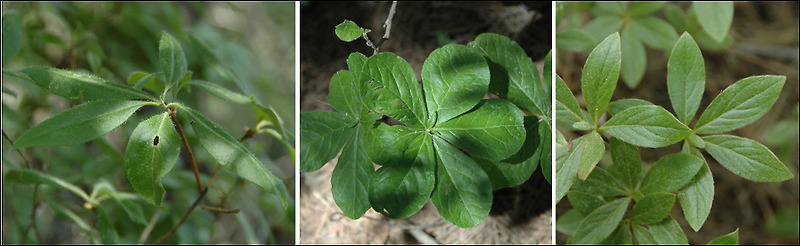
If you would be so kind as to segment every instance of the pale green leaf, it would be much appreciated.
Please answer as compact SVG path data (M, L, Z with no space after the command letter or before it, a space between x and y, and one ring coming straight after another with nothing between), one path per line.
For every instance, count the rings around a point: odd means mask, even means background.
M71 98L82 98L85 100L110 99L122 100L125 99L146 99L154 101L158 101L156 98L140 90L107 81L91 75L65 70L48 67L39 66L24 68L22 72L27 74L35 83L45 90L56 95Z
M358 26L355 22L349 20L345 20L335 27L335 32L338 38L343 41L350 42L362 36L362 34L367 33L371 30L367 29L364 29Z
M462 45L450 44L433 51L425 61L422 68L422 86L425 93L426 105L431 118L428 123L438 124L449 120L469 110L479 103L481 99L487 92L490 80L490 74L486 59L474 50Z
M593 47L597 40L601 40L605 38L615 32L619 31L623 24L623 19L619 18L619 16L614 16L611 15L607 16L599 16L595 18L585 25L582 29L583 30L592 37L592 41L591 46L585 49L581 50L582 51L588 50ZM562 48L559 45L558 48Z
M613 163L607 170L609 174L610 174L619 180L630 190L634 190L639 183L641 172L641 157L638 148L616 138L609 138L610 152Z
M470 228L485 220L488 215L492 202L492 185L486 173L470 158L444 140L438 137L433 137L437 164L436 177L436 186L431 197L432 202L442 217L449 222L461 228Z
M650 224L659 222L669 215L669 213L675 202L675 195L671 193L655 193L644 197L637 202L636 203L631 211L630 216L634 222L644 224Z
M604 147L598 145L596 139L600 136L595 132L582 136L572 141L572 148L565 157L563 156L557 159L556 180L556 201L559 201L567 192L574 183L579 166L584 162L586 166L595 165L601 159L604 151ZM599 143L603 145L602 138ZM567 147L561 147L564 149Z
M641 1L637 2L635 1L629 3L628 13L634 16L641 16L651 14L661 9L666 3L665 1Z
M582 30L578 29L570 29L563 31L556 33L556 44L559 49L576 52L586 51L591 49L596 44L596 40L590 35L586 32Z
M78 144L91 140L106 134L127 120L135 111L141 107L153 103L141 101L107 100L97 100L76 106L58 114L46 120L30 129L17 139L13 148L22 148L34 146L60 146Z
M250 103L251 99L239 93L231 91L224 87L218 84L212 83L207 81L197 80L190 80L184 84L194 86L203 90L214 96L224 100L231 103L242 104Z
M359 218L370 208L369 189L370 178L374 172L374 168L372 163L364 150L366 145L364 145L366 130L364 127L360 126L354 129L350 140L345 145L335 167L331 177L331 191L335 202L345 215L353 219Z
M706 144L705 150L722 165L732 172L742 177L753 181L770 182L775 182L784 181L793 178L792 172L765 146L751 139L729 135L715 135L702 137Z
M645 72L647 65L647 59L644 46L641 42L635 35L636 35L630 26L621 32L621 53L622 57L621 70L621 75L623 80L628 87L629 88L636 88L640 82Z
M596 16L617 15L621 15L626 11L628 3L626 2L605 2L601 1L594 3L594 6L591 10L593 15Z
M43 184L67 190L81 197L85 201L89 201L89 195L80 188L72 184L61 179L42 172L32 170L20 169L12 169L7 172L4 177L4 181L11 181L23 184Z
M634 238L639 245L651 245L658 244L651 233L648 229L638 224L633 223L635 224L632 224L632 229L634 237Z
M605 152L605 145L603 140L601 136L595 131L593 131L588 134L584 136L588 137L582 142L585 148L580 158L580 161L577 172L578 177L582 180L586 180L589 175L595 167L604 154Z
M428 113L422 91L411 67L404 59L392 53L380 53L374 55L369 58L364 66L364 72L371 80L370 85L374 90L371 99L375 103L374 108L377 112L387 115L401 122L410 127L415 127L428 126Z
M718 42L722 41L726 36L731 25L734 13L733 1L720 1L718 2L693 2L692 4L699 23L703 28L712 38Z
M678 39L678 36L674 28L667 22L661 19L650 16L645 16L632 19L630 30L637 38L650 47L664 50L672 48L672 47Z
M587 59L582 72L582 90L588 111L591 118L591 123L596 123L598 119L602 116L606 109L616 86L620 71L621 61L620 36L619 33L614 33L608 37L594 48Z
M97 221L96 226L103 244L117 244L117 237L116 232L113 225L105 211L102 207L98 207L95 209L97 216Z
M730 233L716 238L709 242L709 245L738 245L739 241L738 228L737 229Z
M177 161L180 154L181 141L173 123L169 116L169 112L166 112L153 116L139 124L132 133L125 150L125 158L124 167L126 175L134 189L140 193L146 200L155 205L160 206L163 195L165 191L161 183L161 179L171 170Z
M657 244L677 244L684 245L688 244L688 240L677 222L673 218L669 216L661 222L654 224L649 225L649 231L652 237Z
M602 168L598 168L584 181L580 181L574 186L574 190L583 191L591 194L609 197L621 196L626 194L626 190L621 181L617 179Z
M645 175L640 186L640 192L648 194L672 192L680 189L690 182L704 164L703 160L693 155L685 153L675 153L663 157L656 162Z
M678 193L678 198L687 221L694 231L699 231L706 220L710 212L714 198L714 182L712 174L707 164L705 162L692 180L682 189Z
M17 10L10 10L3 13L2 20L2 63L4 64L18 53L23 45L23 19Z
M352 127L356 125L355 119L339 113L324 111L313 111L300 114L300 172L308 172L317 170L337 155L353 133Z
M555 122L560 126L571 127L578 122L584 122L584 125L589 125L588 120L584 119L584 112L580 107L575 97L560 76L556 75L556 116L558 120Z
M668 146L686 138L692 132L689 128L678 120L664 108L656 105L648 105L644 106L635 106L622 111L615 115L599 129L614 137L637 146L655 148Z
M405 149L400 158L392 159L392 163L388 163L377 170L370 179L369 188L369 200L374 210L390 218L397 219L407 218L420 210L427 201L434 189L435 179L433 174L435 170L435 158L431 135L423 133L418 133L408 141L384 142L391 145L402 145Z
M168 88L173 87L177 82L183 78L187 71L187 62L182 48L180 44L173 36L166 32L162 32L162 33L158 48L159 52L159 58L163 74L166 81L166 87Z
M481 102L476 109L435 127L433 132L459 148L474 156L494 161L502 160L509 157L520 149L525 137L525 132L522 113L510 102L500 99L489 99Z
M705 66L701 51L689 33L684 33L680 38L673 49L668 62L668 68L667 81L668 91L673 108L679 120L683 123L688 125L695 115L700 103L705 87Z
M556 222L556 229L557 231L565 234L570 235L574 234L577 229L582 221L584 220L584 216L577 210L573 209L566 212L559 217Z
M610 202L596 209L591 213L587 215L573 235L567 241L568 244L596 244L601 242L609 236L617 227L624 215L630 202L630 198L622 198Z
M751 123L757 120L768 111L778 98L786 78L786 76L764 75L762 76L754 76L742 79L727 88L722 92L712 101L699 118L695 126L695 132L703 134L709 134L720 133L735 130Z
M73 222L80 228L87 232L91 232L92 230L91 226L80 216L73 211L69 209L62 206L61 203L64 201L55 201L51 199L45 199L45 201L53 210L57 216L65 221L69 221Z

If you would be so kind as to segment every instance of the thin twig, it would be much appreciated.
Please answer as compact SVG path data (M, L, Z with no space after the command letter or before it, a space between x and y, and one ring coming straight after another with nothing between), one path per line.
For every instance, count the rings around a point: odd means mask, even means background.
M27 159L20 150L19 148L16 150L21 157L23 158L24 162L25 168L28 169L30 168ZM13 146L14 145L14 141L6 134L4 130L2 130L2 134L5 139Z
M144 244L147 240L155 225L158 220L162 211L163 210L157 209L154 213L140 237L138 241L138 244Z
M32 229L33 229L35 235L37 240L37 243L42 244L42 238L36 226L36 218L35 214L37 209L39 205L39 201L37 201L38 192L39 188L39 184L36 184L34 190L33 195L32 208L30 216L31 221L28 227L26 228L23 239L23 244L26 241L28 232Z
M196 179L198 186L198 190L201 191L203 190L202 182L199 177L199 171L192 152L190 147L187 141L183 130L176 117L175 116L177 112L177 107L173 107L169 109L171 110L170 117L177 129L180 135L184 147L187 151L190 163L193 169Z
M365 32L362 35L366 42L367 46L373 49L373 55L380 52L380 48L385 41L389 39L392 26L392 20L395 13L396 6L398 1L393 1L388 15L383 27L384 27L386 31L382 37L378 42L376 46L369 38Z
M163 236L154 243L156 244L160 244L171 237L177 230L185 221L191 213L204 197L207 194L208 188L206 188L201 191L199 196L187 211L182 217L181 219L167 234Z
M212 207L204 205L201 204L200 206L202 209L214 212L220 213L235 214L240 212L240 209L234 209L230 210L216 207Z

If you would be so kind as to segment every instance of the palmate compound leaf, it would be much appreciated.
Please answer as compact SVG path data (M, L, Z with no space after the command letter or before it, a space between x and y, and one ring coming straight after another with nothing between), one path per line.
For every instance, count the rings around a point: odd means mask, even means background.
M367 130L364 126L357 126L353 131L351 139L345 145L334 169L331 180L333 198L337 205L341 208L345 215L353 219L359 218L370 208L370 202L368 192L370 177L374 172L374 167L365 150L365 142L369 137Z
M469 110L478 104L488 89L490 78L489 68L484 58L472 49L462 45L451 44L434 50L426 60L422 69L422 78L427 108L429 115L429 125L436 125L447 121Z
M748 77L740 80L727 88L714 99L700 116L695 126L695 132L702 134L710 134L721 133L738 129L757 120L768 111L778 98L781 90L786 80L786 76L764 75Z
M136 110L145 105L152 105L155 103L142 101L110 100L97 100L76 106L58 114L46 120L30 129L17 139L13 148L22 148L34 146L58 146L78 144L97 138L109 132L127 120Z
M182 125L191 127L194 131L201 146L221 165L235 174L249 181L278 196L281 201L283 206L287 206L288 202L288 192L282 180L273 175L265 165L274 165L269 159L265 159L265 164L257 158L243 145L235 138L223 130L216 124L198 112L184 105L178 104L178 109L177 114L181 120Z
M351 137L353 133L353 127L356 123L354 119L346 115L334 112L322 111L314 111L312 112L305 112L300 115L300 172L306 172L315 171L319 169L338 154L344 145Z
M643 105L629 108L615 115L599 129L614 137L637 146L654 148L668 146L686 138L692 132L689 128L679 121L664 108L656 105Z
M181 140L169 116L169 112L166 112L153 116L139 124L132 133L125 150L125 159L124 166L127 177L134 189L140 193L146 200L155 205L160 206L163 194L165 191L161 183L161 179L172 169L180 154Z
M472 227L483 221L488 215L492 202L492 185L486 173L469 157L439 137L434 136L433 140L436 162L437 162L436 185L431 198L433 204L443 218L457 226L464 228Z
M491 99L483 101L473 110L449 121L442 123L434 128L432 132L474 156L494 161L502 160L518 152L524 142L525 134L522 114L513 104L508 101L500 99Z
M369 83L373 90L369 100L373 101L375 110L379 113L384 114L397 120L412 128L427 127L433 126L428 123L429 117L422 91L410 66L404 59L392 53L380 53L372 56L367 60L364 66L364 73L372 80Z
M477 158L473 158L490 177L494 190L509 187L513 187L521 184L528 180L532 174L540 164L540 157L545 150L544 144L543 133L550 134L549 129L541 130L543 125L547 124L545 120L541 120L533 116L524 116L524 125L526 133L525 141L519 151L510 157L504 160L495 162ZM549 169L545 170L545 161L542 160L543 174L547 177Z
M157 99L143 91L134 89L133 88L110 82L94 76L55 68L39 66L24 68L22 72L26 74L40 87L53 94L70 98L77 98L81 97L85 100L112 99L118 100L131 99L146 99L154 101L158 101Z

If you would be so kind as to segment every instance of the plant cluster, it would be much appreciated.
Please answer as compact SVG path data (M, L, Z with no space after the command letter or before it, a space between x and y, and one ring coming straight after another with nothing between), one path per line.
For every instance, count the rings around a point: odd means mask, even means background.
M556 76L557 124L561 127L588 132L568 143L559 132L557 137L556 202L566 196L574 209L558 217L557 230L569 235L568 243L581 244L603 243L614 244L687 244L687 239L677 222L669 214L677 198L684 216L694 231L701 229L709 214L714 196L714 179L701 149L731 172L746 179L761 182L777 182L790 179L794 176L783 163L765 146L751 139L725 134L754 122L767 112L777 99L787 77L773 75L753 76L739 80L714 98L695 121L705 86L705 64L700 50L690 33L684 33L672 48L667 67L667 86L673 112L642 99L621 99L610 103L624 60L619 32L606 37L589 55L582 71L581 86L586 105L586 111L580 107L575 97L560 77ZM681 142L681 152L663 156L648 169L643 167L638 148L660 148ZM711 243L738 243L738 230L716 239ZM613 165L605 169L596 166L606 152L607 143ZM612 116L603 123L606 111Z
M341 152L331 178L333 199L347 217L358 219L370 208L390 218L399 219L408 217L420 210L429 198L445 220L460 227L471 227L483 221L488 215L492 201L492 190L519 185L528 179L538 166L542 167L545 178L550 181L551 146L550 85L541 81L550 81L550 54L546 59L542 79L533 62L519 45L506 37L495 34L481 34L469 45L448 44L432 52L423 65L420 82L405 59L392 53L382 52L368 57L360 53L352 53L347 60L349 70L338 71L331 79L328 103L339 112L316 111L301 113L300 136L300 171L307 172L318 170ZM369 32L349 20L336 27L336 34L344 41L355 40ZM500 98L484 99L488 91ZM389 117L400 123L386 124ZM381 165L376 171L374 164Z

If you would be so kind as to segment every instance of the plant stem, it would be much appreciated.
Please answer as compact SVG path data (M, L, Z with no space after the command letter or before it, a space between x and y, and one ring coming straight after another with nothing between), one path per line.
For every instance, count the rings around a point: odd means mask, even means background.
M199 171L192 152L187 140L186 139L184 132L180 124L175 116L177 112L177 107L170 108L171 113L169 115L177 129L180 135L184 147L187 151L190 163L193 169L196 179L198 186L198 191L203 191L203 186L202 182L199 177Z
M199 196L182 217L180 221L165 235L163 236L154 243L156 244L160 244L171 237L177 230L185 221L194 209L200 202L204 197L207 194L208 188L206 188L201 191Z
M156 210L151 218L142 234L141 234L137 244L144 244L147 239L152 231L154 227L156 222L160 216L162 210L158 209L159 210Z
M25 168L30 168L27 159L20 150L21 149L17 149L18 154L23 158L24 162ZM5 139L13 146L14 144L13 140L8 136L4 130L2 130L2 134Z

